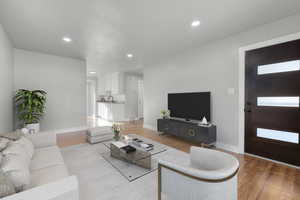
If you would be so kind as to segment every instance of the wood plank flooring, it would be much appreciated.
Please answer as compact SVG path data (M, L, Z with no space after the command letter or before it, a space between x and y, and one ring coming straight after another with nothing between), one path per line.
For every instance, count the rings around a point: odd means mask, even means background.
M238 194L239 200L300 200L300 169L298 169L251 156L231 153L239 159L240 163L240 169L238 177ZM157 132L142 128L140 123L135 124L127 124L121 133L125 134L132 133L140 135L180 150L188 153L190 148L193 144L182 140L172 136L165 135L159 136ZM86 134L82 131L77 133L71 133L58 135L58 143L60 147L64 147L77 144L84 143L86 142Z

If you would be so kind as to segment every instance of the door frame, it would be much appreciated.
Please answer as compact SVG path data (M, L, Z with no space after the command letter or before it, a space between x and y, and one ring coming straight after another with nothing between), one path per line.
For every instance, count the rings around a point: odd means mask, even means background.
M244 141L245 139L245 116L244 112L245 96L245 52L247 51L265 47L287 42L300 39L300 32L296 32L298 33L290 34L288 35L275 38L265 41L242 47L240 47L238 51L239 55L239 102L238 123L238 153L244 154L246 152L244 151L245 145Z
M144 103L144 83L143 79L139 79L138 82L138 117L139 119L143 119L144 117L144 107L143 109ZM141 102L142 105L140 105L140 100Z
M96 104L97 96L97 79L95 78L90 78L92 77L86 79L87 92L86 90L86 109L87 107L86 114L88 118L89 116L89 103L91 102L88 102L88 97L89 93L88 89L88 84L90 84L94 86L95 92L95 100L93 108L93 114L95 114L91 117L97 117L97 102Z

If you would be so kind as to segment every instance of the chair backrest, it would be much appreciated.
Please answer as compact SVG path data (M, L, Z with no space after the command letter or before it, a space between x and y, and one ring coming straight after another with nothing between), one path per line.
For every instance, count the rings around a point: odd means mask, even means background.
M203 170L220 170L228 168L233 168L237 169L239 167L239 163L237 159L233 156L227 153L222 152L220 151L197 147L191 147L191 166L198 169Z

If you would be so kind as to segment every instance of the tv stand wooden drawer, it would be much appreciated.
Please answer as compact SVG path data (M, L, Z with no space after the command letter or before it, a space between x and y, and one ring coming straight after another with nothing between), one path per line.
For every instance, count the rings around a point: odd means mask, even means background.
M203 143L207 144L211 144L216 142L216 126L214 125L207 127L198 126L197 124L189 122L187 122L179 120L162 119L158 119L157 124L157 128L159 132L161 132L179 137L199 144Z

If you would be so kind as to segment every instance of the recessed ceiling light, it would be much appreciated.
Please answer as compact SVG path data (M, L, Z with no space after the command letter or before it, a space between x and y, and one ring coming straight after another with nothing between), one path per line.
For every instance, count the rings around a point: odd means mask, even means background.
M88 73L92 74L96 74L96 72L95 71L91 71Z
M194 20L191 24L192 27L196 27L200 25L202 23L198 20Z
M72 39L69 37L63 37L62 39L63 41L68 43L72 42Z
M132 58L134 56L131 54L127 54L128 59L129 58Z

